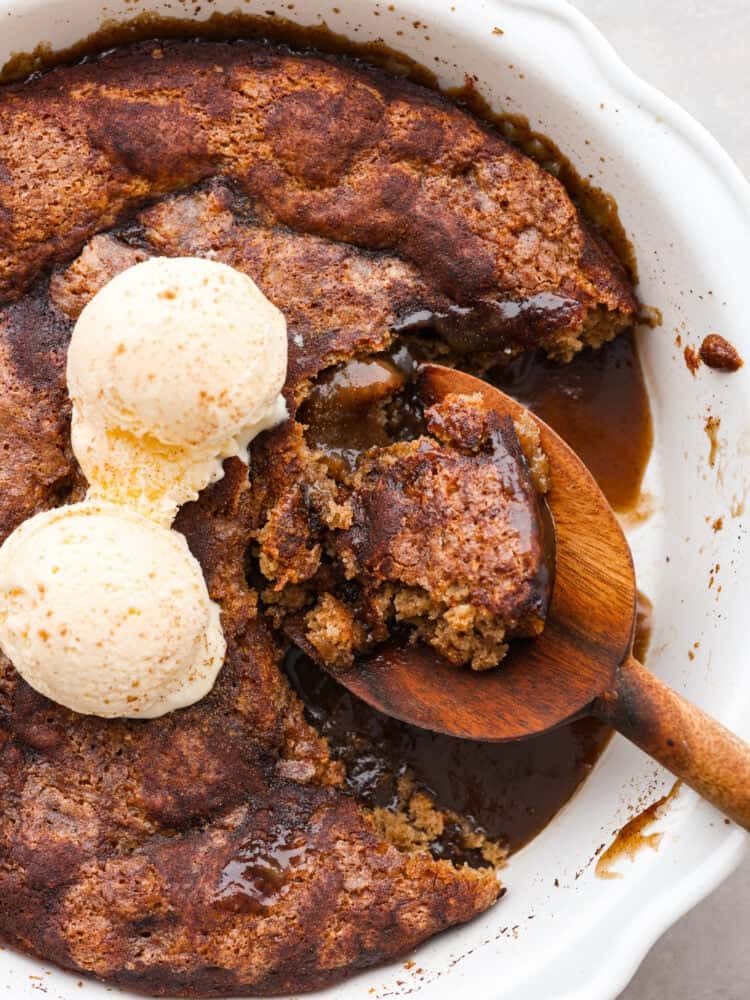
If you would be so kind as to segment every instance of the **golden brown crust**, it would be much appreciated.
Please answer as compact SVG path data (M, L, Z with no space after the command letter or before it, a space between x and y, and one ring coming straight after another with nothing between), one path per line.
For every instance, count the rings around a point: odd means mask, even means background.
M71 323L98 288L119 270L152 253L211 255L247 271L290 318L290 376L287 388L292 411L320 370L341 360L387 349L400 322L421 311L451 319L456 304L484 321L478 353L541 345L560 358L613 335L635 315L633 292L611 253L584 224L559 183L444 98L376 71L256 44L150 43L0 91L0 521L0 539L34 512L80 496L84 485L70 452L64 366ZM354 970L397 956L435 932L470 918L492 903L500 891L494 872L455 868L426 854L404 855L375 835L367 815L341 791L341 772L279 672L280 649L244 576L248 538L257 537L261 566L293 585L317 573L324 528L346 529L348 514L294 422L255 442L252 491L240 463L229 462L225 479L181 513L178 523L205 570L212 595L221 602L229 655L214 692L198 705L153 723L106 722L74 715L33 693L5 660L0 663L0 937L47 959L153 995L213 995L296 992L332 983ZM238 866L263 869L264 899L239 900L226 879ZM119 220L136 223L132 231L100 235ZM276 851L298 863L276 867ZM287 846L301 832L305 845Z
M591 311L603 310L628 324L636 311L632 291L613 254L582 221L560 183L494 133L434 93L378 72L256 43L177 43L145 43L98 61L54 71L30 84L5 87L0 96L0 298L15 298L44 265L73 254L85 238L106 227L138 203L177 190L214 174L233 179L261 220L370 250L388 250L410 264L435 294L466 305L501 300L523 301L542 293L554 293L569 304L561 319L572 351ZM536 321L532 315L514 339L534 342Z
M209 255L249 274L267 296L285 313L289 330L289 372L286 387L298 394L305 381L340 359L385 350L393 339L391 329L400 314L411 311L416 303L443 304L446 299L426 285L414 267L392 255L363 253L358 247L292 231L284 227L265 225L248 212L246 202L220 182L214 182L203 191L164 201L141 215L144 238L155 251L169 256L188 255Z
M342 775L278 670L280 648L256 613L256 597L245 581L243 554L261 500L251 495L244 466L233 460L223 481L181 512L178 524L204 568L212 596L220 602L229 655L212 696L190 709L150 723L107 722L75 715L35 694L4 659L0 665L0 937L58 964L153 994L217 995L299 991L334 982L354 969L399 955L438 930L472 916L495 900L500 888L492 871L459 871L426 855L407 857L373 834L368 818L338 789ZM69 452L64 367L71 322L47 300L43 289L0 313L2 379L9 388L0 407L0 432L6 444L0 538L33 512L81 493L82 484ZM268 844L284 826L305 834L310 864L300 866L263 913L239 913L216 903L222 877L237 848ZM67 288L90 294L79 267ZM294 454L279 443L276 455ZM319 921L321 907L330 919Z

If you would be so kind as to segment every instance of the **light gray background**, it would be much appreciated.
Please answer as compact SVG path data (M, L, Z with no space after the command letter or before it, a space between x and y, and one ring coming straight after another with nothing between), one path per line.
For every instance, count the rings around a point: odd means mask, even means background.
M631 68L686 108L714 134L750 178L750 0L572 0L600 28ZM750 1000L750 856L735 875L667 933L653 949L620 1000Z

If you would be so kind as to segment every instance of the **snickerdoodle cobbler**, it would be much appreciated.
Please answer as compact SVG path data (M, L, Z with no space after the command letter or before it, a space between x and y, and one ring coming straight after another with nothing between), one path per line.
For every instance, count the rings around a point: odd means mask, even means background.
M474 116L433 91L346 58L303 53L263 42L149 41L0 88L0 537L40 510L79 500L85 486L70 447L65 361L72 326L91 297L119 272L152 256L211 258L248 274L288 319L287 421L253 442L250 468L230 458L223 479L182 510L177 521L220 607L228 654L211 695L190 707L150 721L107 720L74 714L31 690L6 659L0 663L0 936L8 943L67 968L153 995L289 994L321 987L368 966L402 955L423 940L490 907L503 891L497 876L507 848L470 813L448 808L404 770L394 772L384 796L358 794L369 742L334 753L323 715L304 706L280 665L291 642L334 670L356 669L356 659L393 634L429 645L458 669L498 668L508 640L541 630L550 588L541 506L547 475L533 424L516 427L484 409L480 397L456 396L425 406L414 373L426 358L484 373L536 351L562 366L632 327L637 307L627 272L557 179Z

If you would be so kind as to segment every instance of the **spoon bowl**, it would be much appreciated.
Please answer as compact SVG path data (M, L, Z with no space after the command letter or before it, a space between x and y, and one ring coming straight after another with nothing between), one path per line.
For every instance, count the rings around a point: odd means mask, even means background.
M354 693L387 714L428 729L462 737L488 741L512 740L540 733L581 714L600 693L612 685L617 666L629 653L635 625L636 583L630 550L616 517L587 469L557 434L541 421L537 421L549 463L551 489L547 499L555 534L555 582L545 628L538 638L513 641L500 669L477 673L452 667L424 645L389 646L370 657L360 659L353 670L335 676ZM420 372L419 394L426 404L436 403L450 393L481 393L489 407L514 419L529 412L512 398L473 376L436 365L425 365Z

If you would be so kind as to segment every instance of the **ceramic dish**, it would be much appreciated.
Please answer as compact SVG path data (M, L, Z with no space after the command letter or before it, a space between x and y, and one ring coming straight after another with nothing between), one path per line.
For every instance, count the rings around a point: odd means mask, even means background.
M314 0L299 0L276 11L303 24L326 23L358 41L380 38L436 71L444 85L463 84L465 70L475 74L478 88L496 108L526 114L535 128L553 137L581 171L614 195L640 261L640 298L663 312L663 326L640 334L657 438L644 488L651 516L629 530L640 583L657 608L649 668L746 738L750 737L747 598L750 545L746 507L750 502L750 363L736 375L722 375L705 368L691 375L675 337L696 348L708 332L721 332L750 362L750 334L746 320L747 261L750 257L750 188L714 139L683 111L632 74L588 21L562 0L400 0L395 6L360 0L323 8ZM658 935L734 870L745 848L744 835L686 789L674 796L650 830L664 833L657 850L646 849L616 864L617 879L596 877L596 853L629 818L672 787L672 778L619 737L612 742L583 788L540 836L513 858L504 875L510 893L485 915L424 945L412 969L400 964L371 971L319 996L332 1000L368 1000L416 993L430 1000L466 995L475 1000L607 1000L618 995ZM200 19L215 10L235 10L236 0L210 4L73 0L1 0L0 64L14 51L28 51L44 41L59 49L91 33L106 19L126 19L145 10ZM42 985L50 998L103 998L109 991L5 950L0 955L0 984L16 998L33 997ZM714 465L705 423L708 414L721 418ZM275 5L270 1L244 8L259 14Z

